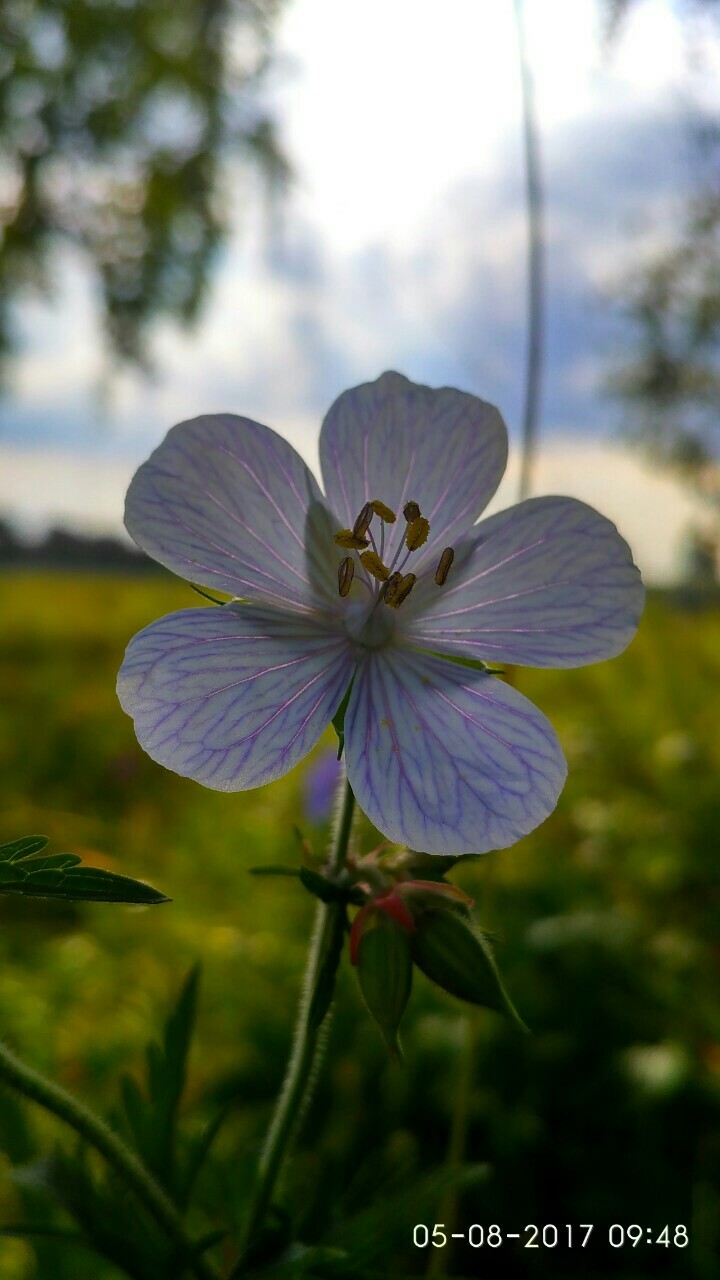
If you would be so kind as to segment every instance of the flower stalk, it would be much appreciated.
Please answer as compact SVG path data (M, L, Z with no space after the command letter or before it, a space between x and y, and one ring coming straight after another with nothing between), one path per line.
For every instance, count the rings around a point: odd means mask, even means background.
M290 1147L308 1103L313 1082L317 1075L317 1059L322 1047L322 1028L331 1002L345 929L345 909L344 904L319 902L309 948L303 992L301 997L293 1044L285 1075L259 1161L254 1196L247 1222L244 1251L231 1276L236 1277L242 1274L244 1261L266 1217ZM346 862L355 808L355 797L346 777L342 782L342 795L336 830L327 869L330 876L338 873Z

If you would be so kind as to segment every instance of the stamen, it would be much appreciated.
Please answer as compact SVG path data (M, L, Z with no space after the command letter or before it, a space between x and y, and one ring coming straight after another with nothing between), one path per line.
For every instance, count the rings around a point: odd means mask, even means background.
M368 531L374 512L373 503L367 502L363 507L355 522L352 532L356 538L364 538Z
M341 561L338 570L338 589L341 597L346 597L350 590L354 575L354 562L352 557L348 556Z
M385 504L379 500L372 500L369 505L371 506L375 514L377 514L384 523L394 523L397 517L393 511Z
M446 581L453 562L455 553L453 547L446 547L440 558L435 574L435 583L439 586L444 585Z
M396 609L401 605L411 592L416 582L416 574L410 573L403 577L394 591L389 601L386 594L385 603Z
M391 574L387 582L384 595L384 602L388 605L393 605L398 590L403 580L402 573L396 572Z
M377 552L373 550L368 550L361 553L360 558L362 564L373 577L382 582L387 582L390 577L390 570L385 566Z
M418 518L421 514L419 506L416 501L408 501L403 508L403 515L408 523Z
M412 551L416 550L426 542L428 535L430 526L428 520L421 516L416 516L408 523L405 540L408 550Z
M337 545L345 549L361 550L369 545L368 539L362 536L357 536L352 529L343 529L334 534L334 540Z

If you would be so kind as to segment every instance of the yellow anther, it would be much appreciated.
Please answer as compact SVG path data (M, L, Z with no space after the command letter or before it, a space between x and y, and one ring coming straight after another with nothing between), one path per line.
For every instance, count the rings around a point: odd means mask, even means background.
M403 514L407 522L410 522L418 518L421 514L419 506L416 501L408 501L403 508Z
M361 553L360 558L361 562L371 575L379 581L386 582L389 580L390 574L388 569L384 564L377 553L372 550L368 550Z
M352 549L361 550L369 545L368 538L357 536L352 529L343 529L334 534L334 540L337 545L345 549Z
M412 551L416 550L426 542L428 535L430 526L428 520L421 516L417 516L408 523L405 540L407 548Z
M382 521L386 523L394 523L396 520L396 514L385 504L379 500L372 500L370 504L375 514L379 516Z
M367 502L363 507L355 522L352 532L357 538L364 538L368 530L374 514L374 510L371 503Z
M347 596L351 587L354 575L354 563L353 558L348 556L341 561L338 570L338 589L341 597Z
M440 558L435 574L435 582L438 586L442 586L446 581L453 562L455 553L453 547L446 547Z
M390 603L391 607L398 609L404 601L410 594L416 582L416 574L409 573L403 576L400 583L393 594L392 599L388 602L386 598L386 603Z
M389 605L393 605L398 590L402 583L403 579L402 574L396 571L390 575L386 585L384 596L384 602Z

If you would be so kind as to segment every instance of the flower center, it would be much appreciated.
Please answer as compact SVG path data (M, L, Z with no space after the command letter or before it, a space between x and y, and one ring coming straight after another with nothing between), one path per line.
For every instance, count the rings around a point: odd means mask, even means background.
M403 508L404 526L400 525L400 537L392 538L392 526L398 522L395 512L383 502L377 499L365 502L352 528L339 530L334 536L335 543L352 554L345 555L338 568L338 591L341 597L348 597L355 582L359 582L370 592L370 600L360 609L349 610L346 619L349 632L360 643L376 647L387 643L394 628L381 620L386 611L377 609L381 603L393 610L398 610L410 595L417 581L417 574L404 571L409 560L427 541L430 529L430 523L422 514L418 503L413 500L406 502ZM453 547L447 547L442 552L434 574L435 585L442 587L447 580L455 555ZM377 541L372 530L373 519L379 520L379 536ZM391 532L388 542L395 542L394 554L391 546L386 550L386 526Z
M396 619L389 611L377 609L370 603L363 599L356 599L349 602L344 614L344 625L349 638L363 649L380 649L388 646L393 640L396 629Z

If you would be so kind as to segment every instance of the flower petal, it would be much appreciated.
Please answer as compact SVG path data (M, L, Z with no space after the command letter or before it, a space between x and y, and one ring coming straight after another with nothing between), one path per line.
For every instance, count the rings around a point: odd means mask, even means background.
M613 524L591 507L575 499L560 497L533 498L481 522L473 539L460 547L446 587L424 584L411 598L406 615L406 636L424 647L492 661L505 661L540 667L574 667L610 658L622 652L636 632L644 600L644 589L630 549Z
M331 407L323 423L320 439L321 468L328 502L344 526L351 527L365 502L379 498L396 512L403 527L402 507L409 500L415 500L430 523L430 537L421 555L424 562L471 527L492 496L504 472L507 459L507 431L498 410L475 396L450 388L433 389L413 383L398 373L386 372L376 381L345 391Z
M152 758L168 768L216 790L235 791L263 785L285 774L315 745L339 705L352 675L352 662L345 637L275 610L233 604L218 608L190 608L163 617L132 638L118 677L118 695L124 710L134 718L138 742Z
M496 678L455 663L415 653L386 649L372 653L357 672L345 718L345 742L348 776L359 803L376 827L392 840L431 854L475 854L508 846L539 825L554 808L566 775L565 761L554 730L544 715L519 693Z
M289 443L265 426L232 414L202 416L176 425L134 476L126 499L125 522L129 533L143 550L181 577L243 597L301 610L312 606L316 594L314 578L324 578L323 566L317 562L321 544L316 535L315 516L324 510L318 485L308 468ZM327 579L332 580L332 567L328 560ZM330 548L331 527L324 532Z

